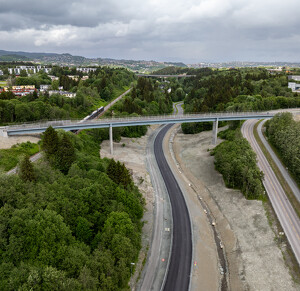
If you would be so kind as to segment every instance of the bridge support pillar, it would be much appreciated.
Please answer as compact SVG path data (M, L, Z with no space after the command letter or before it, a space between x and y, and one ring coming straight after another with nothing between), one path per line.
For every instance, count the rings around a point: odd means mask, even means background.
M217 141L218 127L218 117L213 123L213 131L212 144L215 145L216 145Z
M110 146L110 152L112 156L113 154L113 135L112 124L110 124L109 131Z
M0 127L0 136L4 137L8 137L7 130L6 131L5 127Z

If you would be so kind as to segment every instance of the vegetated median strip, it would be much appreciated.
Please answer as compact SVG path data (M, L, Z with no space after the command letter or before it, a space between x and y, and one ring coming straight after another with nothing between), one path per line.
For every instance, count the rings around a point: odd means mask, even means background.
M293 192L288 184L282 175L279 169L269 153L262 142L258 134L257 129L257 128L259 124L262 120L261 120L255 124L254 129L254 136L257 142L265 156L269 163L277 178L284 190L287 196L293 207L299 218L300 218L300 204L299 202L294 195ZM280 160L282 160L278 156L278 155L277 151L274 151L274 152ZM273 146L269 144L273 150Z

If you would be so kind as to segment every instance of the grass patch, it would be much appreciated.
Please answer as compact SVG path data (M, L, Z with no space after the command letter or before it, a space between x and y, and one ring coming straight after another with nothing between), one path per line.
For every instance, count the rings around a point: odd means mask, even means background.
M112 101L128 90L130 87L131 86L124 86L123 88L119 89L114 89L112 99L109 101Z
M31 156L39 152L39 146L40 145L29 142L25 142L27 143L23 143L12 146L10 149L1 149L0 152L0 168L5 171L8 171L16 166L23 155L27 155Z
M268 161L277 178L286 194L293 207L299 218L300 218L300 204L299 202L294 195L289 185L284 178L281 173L275 162L273 160L271 156L263 144L258 134L257 129L259 122L255 124L254 129L254 135L256 140L264 154ZM279 155L278 157L278 152L275 150L273 146L269 144L281 162L282 162Z
M5 81L0 81L0 87L2 87L7 86L7 82Z

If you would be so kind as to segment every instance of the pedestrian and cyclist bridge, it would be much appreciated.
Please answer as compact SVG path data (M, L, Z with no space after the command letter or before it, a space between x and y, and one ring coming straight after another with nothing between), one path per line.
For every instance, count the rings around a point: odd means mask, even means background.
M70 120L48 121L42 122L26 123L15 125L0 127L0 135L5 137L18 135L42 133L50 126L56 129L62 129L68 131L72 131L97 128L109 128L110 136L111 151L113 154L113 134L112 129L113 127L136 126L141 125L162 124L179 123L202 122L213 122L213 144L216 144L218 127L218 121L225 121L241 120L254 119L264 119L273 117L276 114L272 112L227 112L223 113L208 113L194 114L172 115L147 116L131 117L117 117L100 119L86 120L88 121Z

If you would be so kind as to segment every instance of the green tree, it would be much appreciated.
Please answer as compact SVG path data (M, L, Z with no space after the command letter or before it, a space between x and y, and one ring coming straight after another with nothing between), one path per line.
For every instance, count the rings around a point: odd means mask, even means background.
M35 179L35 175L32 163L31 162L29 159L30 158L26 155L21 161L19 167L19 174L20 178L24 181L34 181Z
M59 139L57 133L52 127L53 126L49 126L44 133L42 139L42 148L45 153L48 160L52 158L53 156L57 151L59 147Z
M131 184L132 182L132 180L129 172L123 163L117 162L116 163L114 159L111 159L107 169L107 174L116 184L120 184L124 186L125 188Z
M75 153L75 149L69 137L66 133L64 133L60 142L59 143L58 149L56 152L56 156L55 158L57 167L62 173L67 174L73 162L75 161L76 157Z
M27 77L28 75L26 71L27 70L21 70L20 73L20 77Z

